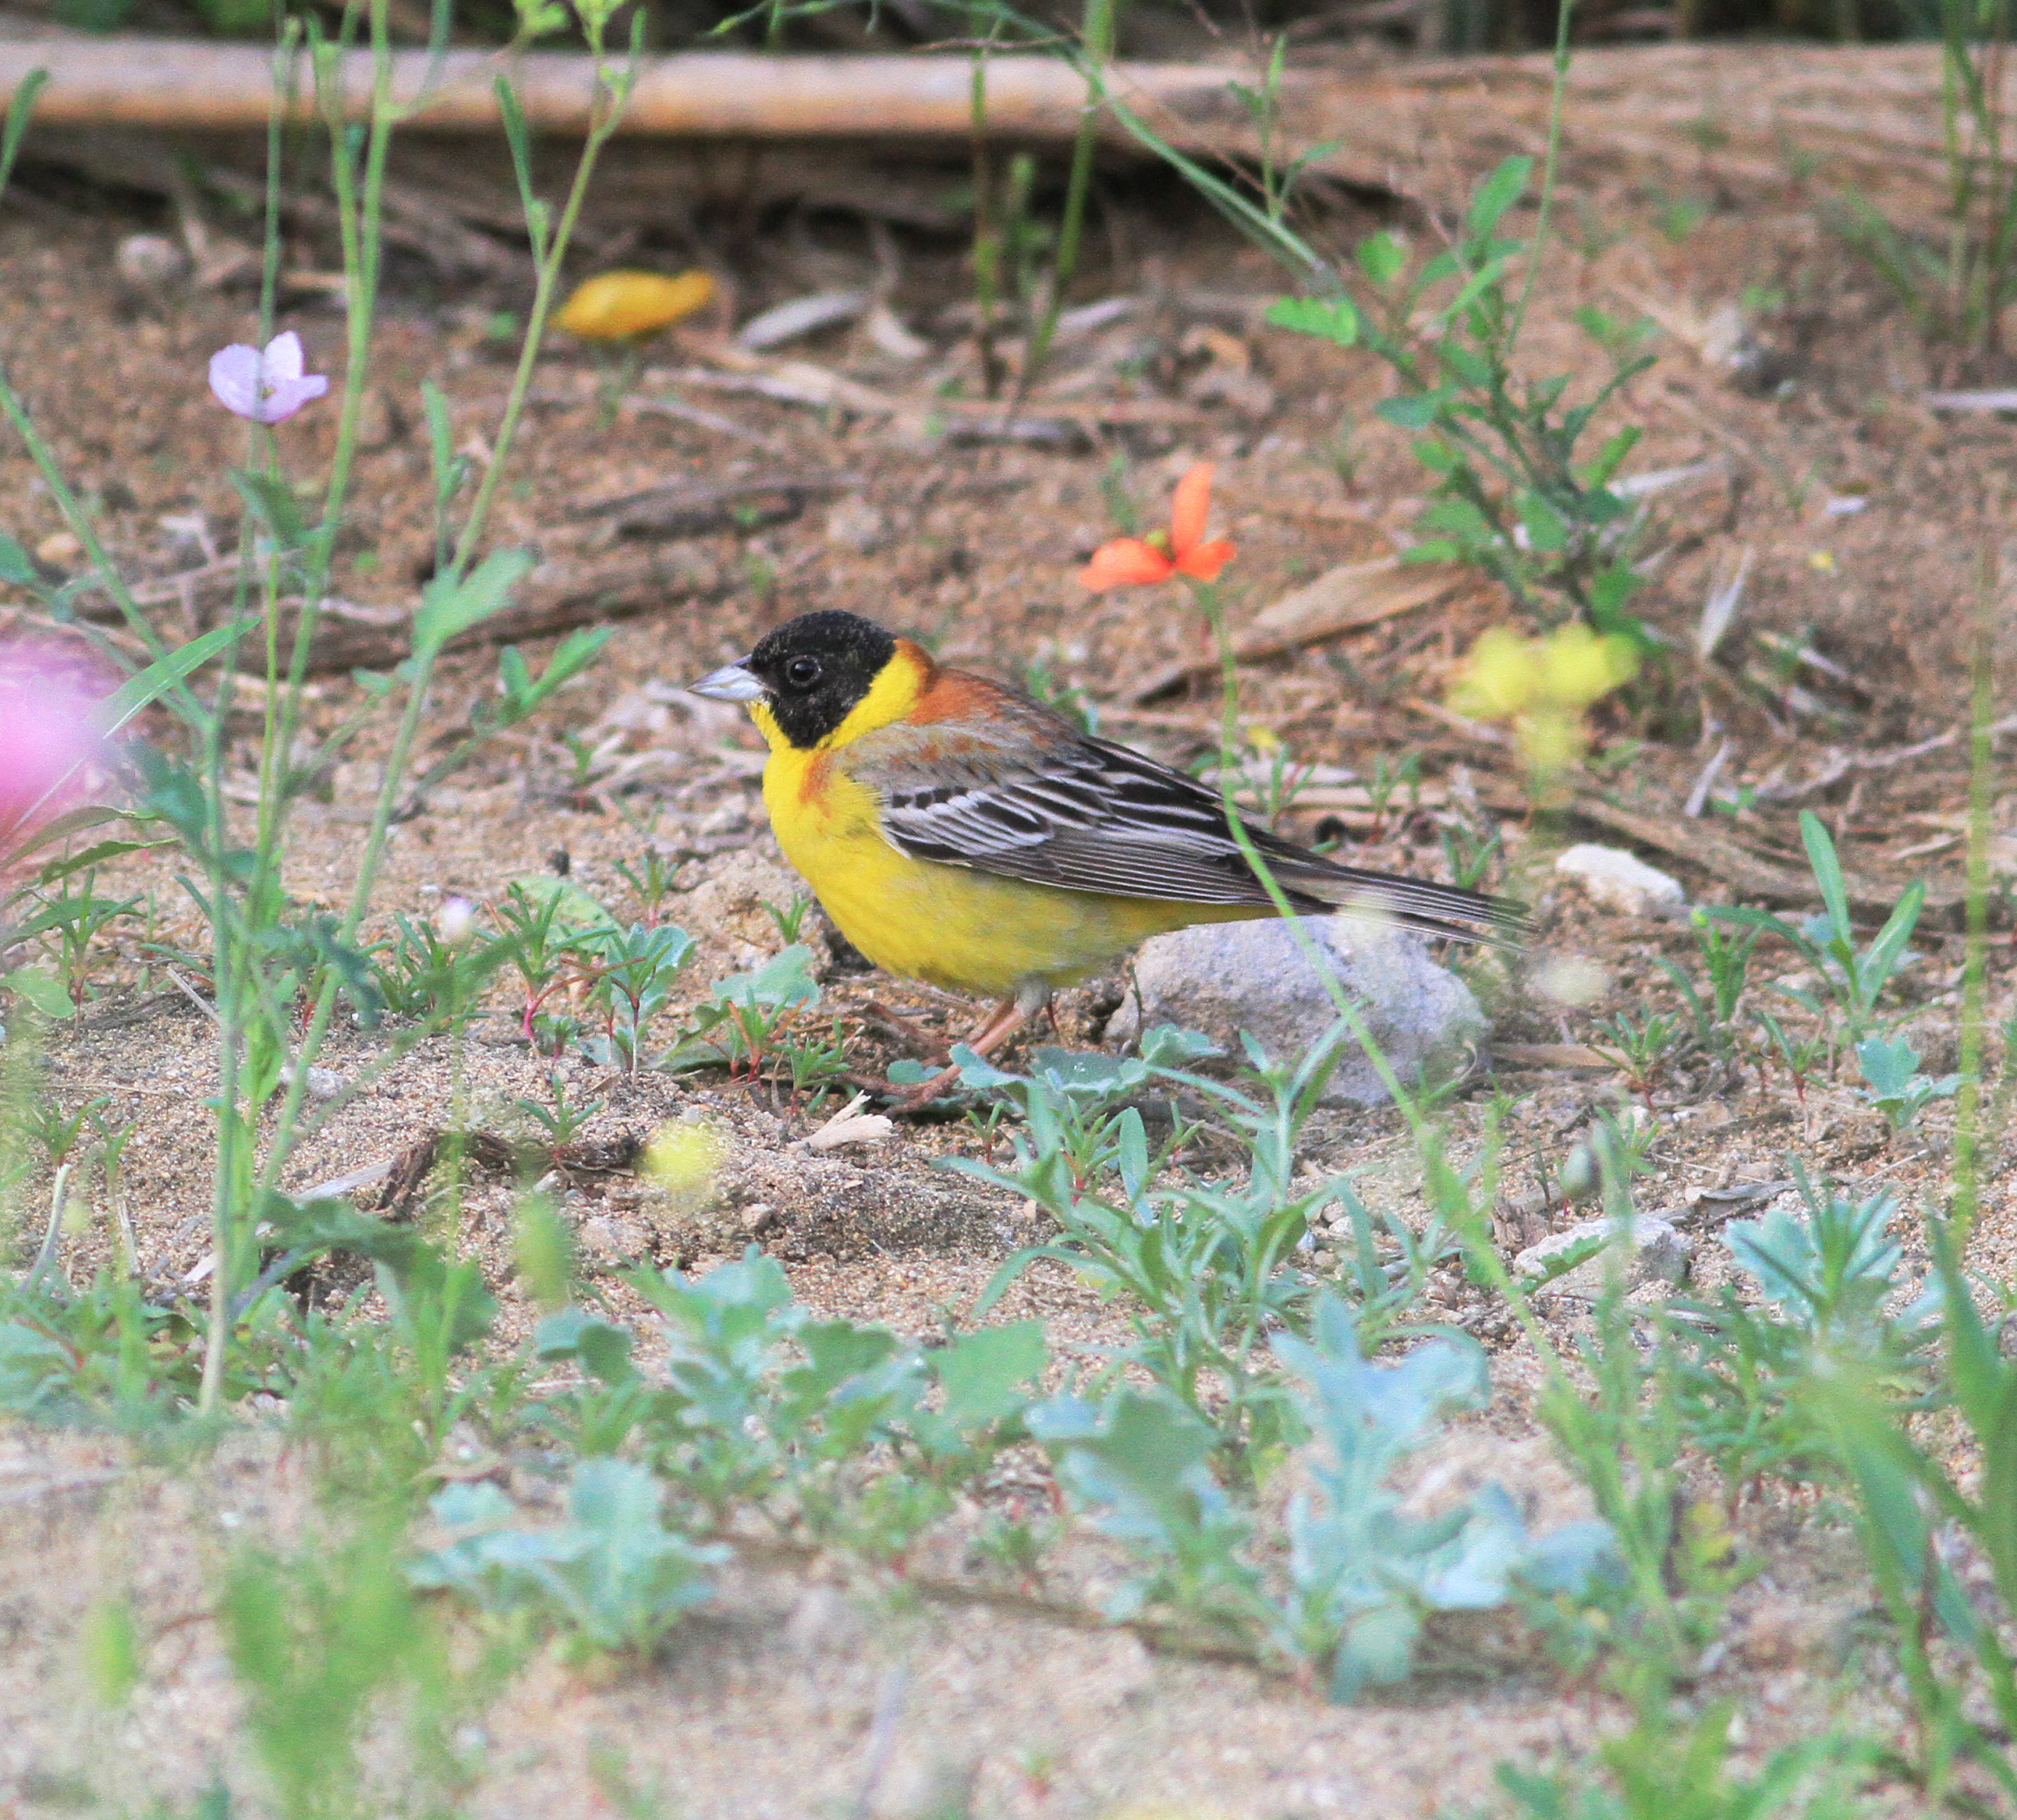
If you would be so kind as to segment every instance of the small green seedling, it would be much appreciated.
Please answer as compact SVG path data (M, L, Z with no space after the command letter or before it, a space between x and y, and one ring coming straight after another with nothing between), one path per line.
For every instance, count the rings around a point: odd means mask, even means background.
M1921 1055L1907 1038L1901 1036L1889 1041L1871 1036L1857 1045L1854 1054L1867 1086L1856 1090L1857 1097L1883 1113L1893 1134L1910 1130L1927 1105L1935 1099L1951 1097L1958 1089L1961 1077L1956 1072L1936 1079L1918 1072Z
M1845 879L1832 839L1817 816L1809 810L1802 813L1799 826L1811 868L1823 900L1825 914L1808 918L1797 928L1776 916L1749 906L1710 907L1701 914L1714 921L1772 932L1795 948L1813 969L1820 984L1813 989L1778 985L1775 989L1828 1026L1838 1012L1845 1022L1848 1042L1859 1044L1880 1022L1878 1004L1887 986L1915 958L1907 947L1924 903L1925 885L1918 881L1908 886L1874 939L1860 950L1856 944Z

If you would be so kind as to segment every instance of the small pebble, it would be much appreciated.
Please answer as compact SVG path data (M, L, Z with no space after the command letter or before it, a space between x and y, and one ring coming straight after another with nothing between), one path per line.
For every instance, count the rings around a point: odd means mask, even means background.
M190 269L190 261L186 249L175 240L159 234L135 233L122 238L115 251L114 263L120 276L131 284L145 287L164 287L183 279Z
M1685 907L1685 892L1679 881L1621 849L1591 843L1579 843L1557 856L1553 870L1577 883L1593 903L1627 914L1641 916Z

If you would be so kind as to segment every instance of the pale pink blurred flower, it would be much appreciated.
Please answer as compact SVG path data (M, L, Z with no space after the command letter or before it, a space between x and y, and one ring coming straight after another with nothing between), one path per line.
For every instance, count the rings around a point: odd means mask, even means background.
M53 642L0 642L0 860L42 827L79 804L106 754L103 725L103 703L111 687L74 649Z
M209 384L215 396L233 413L271 426L292 416L309 401L324 395L330 383L326 375L305 373L305 356L298 334L290 330L272 338L262 352L247 344L231 344L212 355L209 366Z
M453 896L446 900L436 924L442 940L452 946L458 946L468 939L476 928L476 907L467 898Z

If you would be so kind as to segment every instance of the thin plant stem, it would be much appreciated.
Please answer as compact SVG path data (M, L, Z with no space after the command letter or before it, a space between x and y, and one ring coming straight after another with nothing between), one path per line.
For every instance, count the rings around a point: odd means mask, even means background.
M1519 299L1506 325L1504 347L1508 357L1517 343L1537 279L1545 251L1557 185L1560 144L1567 81L1571 60L1570 33L1574 0L1559 0L1549 117L1535 226Z
M984 396L990 399L998 395L1002 379L1001 364L995 342L1001 253L1000 229L996 218L993 163L987 126L987 54L1000 22L991 20L986 38L980 38L978 15L970 15L970 28L977 41L972 52L969 96L969 116L973 196L972 258L976 316L976 337L980 359Z
M635 48L630 62L612 83L598 65L597 81L605 105L585 145L565 208L540 260L535 300L514 383L488 469L449 568L451 575L461 575L490 508L528 391L555 284L585 196L597 154L615 129L635 72ZM403 794L406 773L426 707L438 650L417 653L414 670L389 751L348 904L340 925L339 941L353 946L371 899L390 828ZM262 1188L275 1185L286 1161L297 1147L292 1138L305 1096L307 1070L325 1040L334 1011L338 983L332 975L320 982L262 1176ZM375 195L363 219L374 242L377 216Z
M1971 730L1965 896L1965 937L1954 1151L1954 1186L1950 1213L1957 1254L1965 1245L1979 1204L1982 1087L1986 989L1987 914L1990 890L1988 853L1996 782L1992 728L1994 714L1995 557L1985 551L1978 561L1972 672Z
M1085 106L1075 135L1063 218L1044 312L1028 340L1016 391L1018 402L1029 394L1045 364L1077 267L1095 153L1106 70L1113 59L1120 0L1087 0L1082 40L1088 74Z
M634 80L637 66L634 47L630 62L612 79L597 56L595 114L552 240L537 268L533 301L519 357L489 463L455 547L449 571L453 577L463 575L481 543L505 463L529 391L565 257L586 197L599 154L619 124Z

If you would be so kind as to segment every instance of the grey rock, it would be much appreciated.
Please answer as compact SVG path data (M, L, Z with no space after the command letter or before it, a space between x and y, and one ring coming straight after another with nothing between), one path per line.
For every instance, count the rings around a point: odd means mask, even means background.
M1283 921L1198 925L1151 939L1135 957L1133 989L1107 1028L1110 1041L1130 1042L1143 1029L1168 1023L1203 1033L1219 1045L1232 1063L1244 1061L1240 1033L1252 1035L1271 1061L1300 1058L1333 1029L1337 1018L1330 994ZM1326 956L1397 1076L1405 1084L1420 1079L1426 1069L1454 1065L1486 1029L1486 1020L1467 986L1428 958L1422 938L1353 918L1313 916L1296 920ZM1355 1044L1350 1044L1331 1077L1322 1103L1369 1108L1389 1098L1371 1061Z
M1564 1255L1607 1239L1623 1240L1629 1250L1622 1261L1624 1286L1629 1289L1653 1283L1677 1284L1686 1278L1694 1249L1694 1241L1665 1219L1644 1215L1633 1217L1628 1231L1618 1222L1606 1218L1587 1220L1554 1233L1519 1252L1512 1262L1513 1274L1519 1278L1539 1278ZM1604 1291L1607 1261L1602 1252L1546 1285L1543 1292L1595 1300Z

